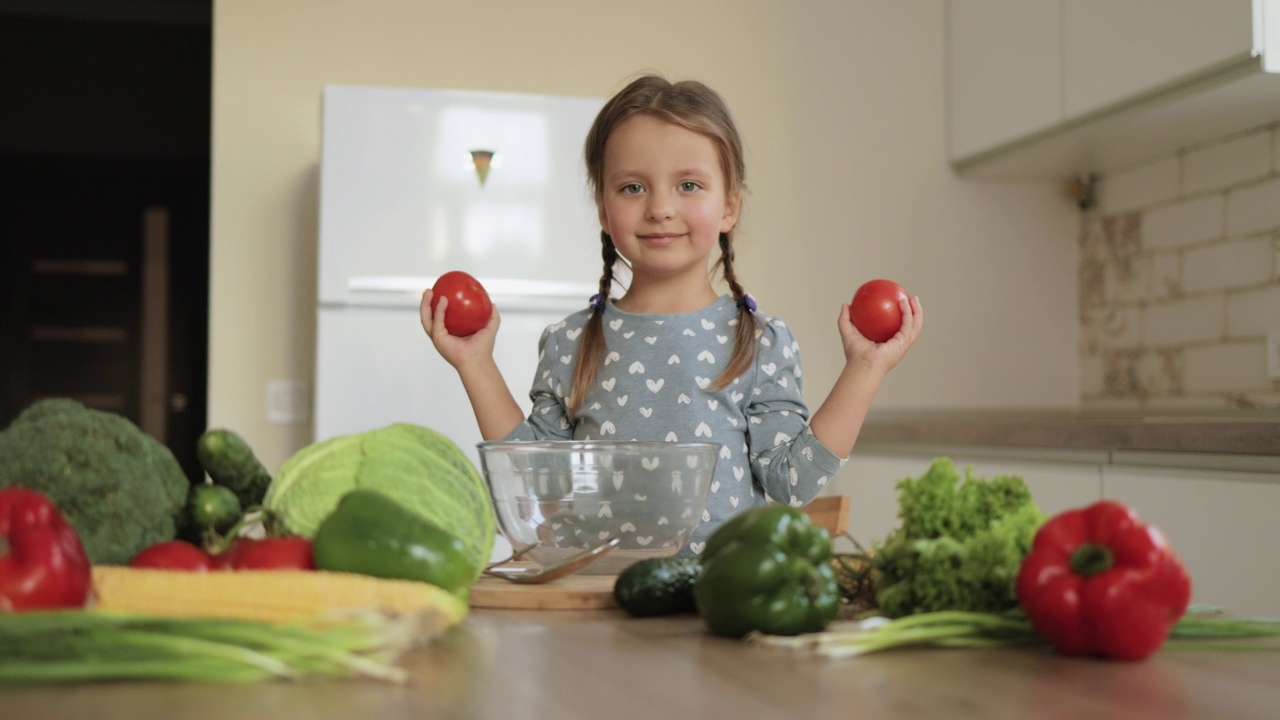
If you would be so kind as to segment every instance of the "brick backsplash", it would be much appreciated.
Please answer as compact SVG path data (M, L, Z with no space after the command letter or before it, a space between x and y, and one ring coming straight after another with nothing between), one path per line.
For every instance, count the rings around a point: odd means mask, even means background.
M1280 409L1280 381L1266 377L1266 335L1280 328L1280 125L1272 125L1192 148L1099 178L1098 206L1084 216L1080 238L1079 313L1081 328L1081 404L1084 409L1107 410Z

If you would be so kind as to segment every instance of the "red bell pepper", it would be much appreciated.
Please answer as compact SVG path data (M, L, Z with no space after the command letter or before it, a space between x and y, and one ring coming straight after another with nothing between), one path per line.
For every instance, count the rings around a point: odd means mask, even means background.
M1066 655L1094 655L1123 660L1142 660L1157 651L1186 610L1191 596L1191 580L1160 530L1143 524L1135 512L1121 503L1104 500L1087 507L1066 511L1048 520L1036 534L1030 551L1021 566L1016 585L1018 599L1035 630L1047 639L1057 651Z
M11 487L0 491L0 611L9 612L47 608L80 607L86 603L92 587L91 566L78 535L49 499L37 491L19 487Z

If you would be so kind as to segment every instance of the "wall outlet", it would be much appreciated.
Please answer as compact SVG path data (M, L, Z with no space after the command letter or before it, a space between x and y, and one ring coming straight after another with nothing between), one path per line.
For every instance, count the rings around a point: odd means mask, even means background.
M267 420L273 424L298 424L308 421L310 414L309 382L297 380L270 380L267 384Z
M1273 379L1280 378L1280 327L1272 329L1266 336L1265 344L1267 355L1267 369L1268 377Z

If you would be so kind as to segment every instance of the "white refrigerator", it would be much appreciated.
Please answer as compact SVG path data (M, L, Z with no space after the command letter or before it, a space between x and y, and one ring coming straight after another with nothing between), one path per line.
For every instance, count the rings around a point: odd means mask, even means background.
M496 361L525 412L537 360L537 341L545 327L586 306L600 273L599 222L582 166L582 144L603 99L471 91L330 85L324 89L319 221L317 351L314 403L314 432L316 441L404 421L432 427L450 437L479 465L475 446L482 438L456 372L442 360L421 328L417 309L421 293L447 270L464 270L484 283L503 318L496 344Z

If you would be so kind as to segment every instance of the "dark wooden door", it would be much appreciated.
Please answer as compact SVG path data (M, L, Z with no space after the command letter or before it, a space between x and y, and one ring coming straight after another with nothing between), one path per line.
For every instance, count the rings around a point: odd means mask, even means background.
M8 157L0 159L0 423L7 424L27 405L43 397L72 397L89 406L122 414L169 446L192 478L202 476L194 457L195 442L204 425L207 341L208 159L193 161L121 159Z

